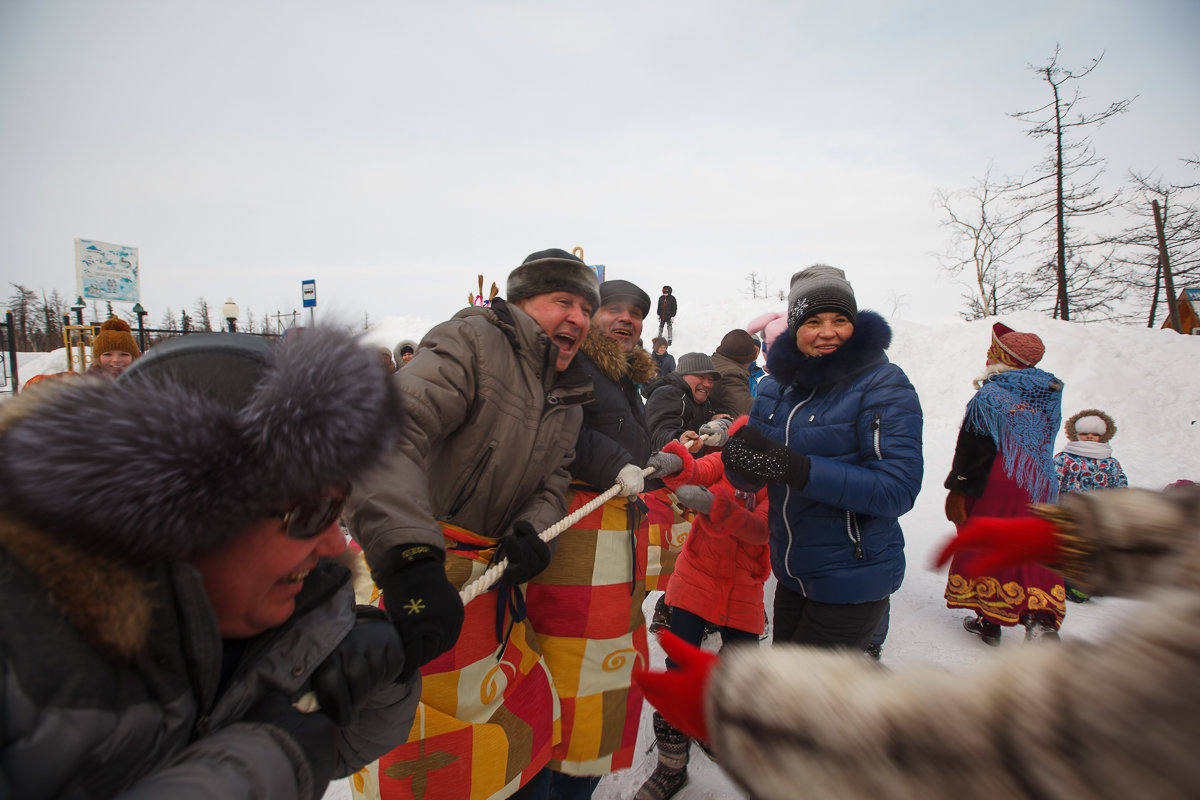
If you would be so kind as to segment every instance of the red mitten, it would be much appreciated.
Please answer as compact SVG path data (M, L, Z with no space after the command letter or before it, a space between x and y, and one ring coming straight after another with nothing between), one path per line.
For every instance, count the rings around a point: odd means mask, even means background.
M718 656L687 643L667 630L660 633L660 641L667 655L679 668L663 671L648 671L635 666L633 681L640 686L646 698L670 724L688 736L707 743L709 739L704 711L704 700L708 681L719 660Z
M940 567L960 551L975 551L960 566L965 577L985 575L998 568L1034 562L1049 565L1057 561L1058 551L1055 529L1051 523L1039 517L1003 518L977 517L970 519L959 528L957 535L943 547L934 565Z
M663 482L669 489L673 491L680 486L694 482L695 462L692 454L686 446L673 439L661 448L662 452L668 453L678 456L684 464L678 473L662 477Z

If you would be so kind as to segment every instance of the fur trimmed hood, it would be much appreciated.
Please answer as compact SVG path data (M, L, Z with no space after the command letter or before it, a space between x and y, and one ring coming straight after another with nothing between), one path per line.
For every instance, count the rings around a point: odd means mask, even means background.
M843 382L879 360L891 344L892 336L891 328L883 317L873 311L863 310L858 313L853 333L842 346L827 356L809 357L800 352L793 336L779 336L769 350L767 358L767 370L783 386L797 385L807 389L830 386Z
M627 355L623 352L620 344L594 328L590 328L581 349L605 378L615 382L627 377L636 385L646 384L658 375L658 367L652 356L639 345L635 346L632 352Z
M1079 441L1079 436L1075 426L1077 421L1088 416L1098 417L1105 423L1106 431L1098 440L1102 443L1108 443L1113 437L1118 429L1112 417L1102 410L1094 408L1089 408L1078 412L1068 418L1064 424L1064 432L1068 440L1074 442Z
M390 448L400 417L399 395L375 354L343 331L315 327L274 346L258 344L236 354L249 377L237 399L208 374L190 386L182 347L163 347L159 365L176 355L172 368L153 368L154 349L136 363L144 369L113 382L89 378L48 383L45 390L29 391L10 403L0 423L0 509L90 554L136 562L177 558L216 547L254 522L358 476L378 462ZM212 334L206 352L227 355L234 334Z

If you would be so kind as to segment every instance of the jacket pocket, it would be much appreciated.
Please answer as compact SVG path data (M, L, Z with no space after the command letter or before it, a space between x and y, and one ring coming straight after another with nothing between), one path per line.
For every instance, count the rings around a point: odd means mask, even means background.
M475 463L444 517L443 521L450 522L466 503L475 491L486 469L497 445L493 442L488 445Z

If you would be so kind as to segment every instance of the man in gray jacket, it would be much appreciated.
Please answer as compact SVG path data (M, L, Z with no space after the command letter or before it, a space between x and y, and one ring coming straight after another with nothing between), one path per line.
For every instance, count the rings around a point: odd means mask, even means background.
M565 497L582 417L581 405L592 400L592 382L574 360L589 330L591 315L599 304L598 279L579 258L555 248L531 255L507 277L506 298L494 298L490 306L468 306L426 333L411 361L393 376L405 406L398 443L386 464L356 484L347 508L350 533L361 544L384 605L404 641L408 669L428 664L461 641L468 642L425 671L460 666L473 654L496 647L499 660L512 627L524 616L520 585L547 568L552 550L537 534L566 515ZM507 560L498 590L476 597L466 618L459 592L485 564ZM528 748L513 744L502 786L528 767ZM458 700L437 710L475 724L488 708L472 717ZM538 737L542 723L529 723ZM443 791L435 781L429 792ZM426 705L439 702L423 696Z
M350 774L406 738L417 705L419 681L397 681L405 653L393 625L373 609L355 607L349 571L331 560L347 548L336 522L350 481L385 454L398 419L397 397L375 354L335 330L310 329L277 346L244 334L196 334L156 346L115 381L84 379L52 382L5 404L0 423L0 707L0 797L320 799L331 777Z

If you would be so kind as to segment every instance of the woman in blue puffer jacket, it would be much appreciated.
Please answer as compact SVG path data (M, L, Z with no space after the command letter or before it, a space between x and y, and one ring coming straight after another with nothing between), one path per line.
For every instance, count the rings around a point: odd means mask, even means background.
M911 509L923 481L922 414L917 394L904 372L884 355L891 341L891 329L882 317L871 311L858 312L852 288L840 269L818 264L793 275L789 297L788 336L780 336L768 353L769 376L760 383L748 424L726 445L723 457L730 479L748 489L768 484L771 562L778 583L774 604L774 641L864 649L887 611L889 596L901 585L905 567L903 535L897 518Z

